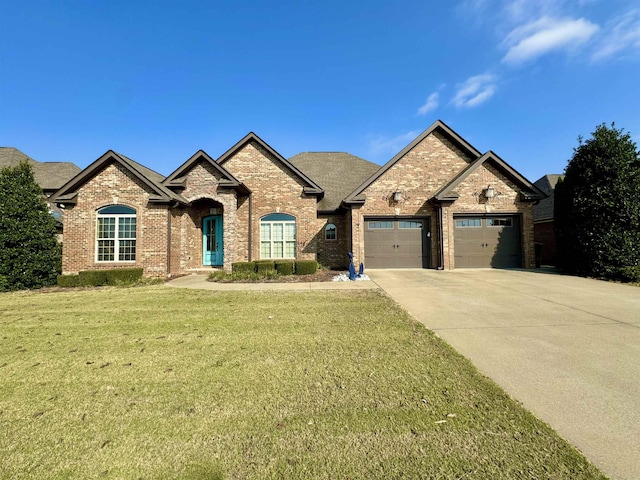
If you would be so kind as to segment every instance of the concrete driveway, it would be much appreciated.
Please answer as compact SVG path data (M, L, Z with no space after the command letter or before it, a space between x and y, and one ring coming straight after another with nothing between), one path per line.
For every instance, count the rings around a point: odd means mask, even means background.
M640 288L636 287L536 271L479 269L448 271L420 270L367 270L370 277L415 317L475 364L481 372L494 380L528 409L548 423L613 479L640 479Z

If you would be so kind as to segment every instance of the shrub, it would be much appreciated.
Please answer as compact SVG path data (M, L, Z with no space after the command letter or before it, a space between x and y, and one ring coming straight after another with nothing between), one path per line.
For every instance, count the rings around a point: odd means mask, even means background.
M78 287L80 284L80 279L79 275L75 274L68 275L59 275L57 278L57 285L61 287L69 288L74 287Z
M295 262L295 273L298 275L302 275L313 274L317 271L318 267L318 263L313 260L301 260Z
M143 270L142 268L124 268L120 269L116 269L104 271L106 272L107 285L129 285L133 284L137 282L142 278Z
M636 283L640 283L640 266L629 266L627 267L623 267L617 270L617 275L618 279L623 282Z
M232 264L232 274L246 274L255 272L256 268L255 262L236 262Z
M55 284L60 271L61 259L61 249L56 237L56 220L50 213L40 188L36 182L30 165L24 162L14 167L0 168L0 274L3 278L1 288L5 290L15 290L36 288Z
M261 260L263 261L259 261L255 262L256 268L256 273L260 274L264 274L271 271L275 272L275 265L274 261L266 260Z
M230 275L226 272L222 270L216 270L212 272L211 272L208 277L209 281L216 282L223 282L229 279Z
M89 270L85 271L79 271L79 286L87 287L107 285L107 274L105 270Z
M288 275L292 275L294 270L294 262L292 261L275 261L274 263L275 269L278 274L283 276Z

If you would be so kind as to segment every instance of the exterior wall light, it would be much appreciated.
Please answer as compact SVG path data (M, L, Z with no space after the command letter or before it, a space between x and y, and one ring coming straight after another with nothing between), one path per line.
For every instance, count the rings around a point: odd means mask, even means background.
M394 191L396 192L393 192L393 201L398 202L402 200L402 192L398 191Z
M489 186L484 190L484 194L485 198L490 199L494 198L496 193L495 189Z

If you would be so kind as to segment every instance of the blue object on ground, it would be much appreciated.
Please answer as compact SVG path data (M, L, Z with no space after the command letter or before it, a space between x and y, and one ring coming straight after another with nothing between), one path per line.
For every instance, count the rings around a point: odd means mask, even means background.
M348 254L350 260L349 269L349 279L353 281L356 277L356 273L355 268L353 261L353 255L350 251Z
M360 277L363 275L364 271L364 264L361 262L359 266L359 270L358 275Z

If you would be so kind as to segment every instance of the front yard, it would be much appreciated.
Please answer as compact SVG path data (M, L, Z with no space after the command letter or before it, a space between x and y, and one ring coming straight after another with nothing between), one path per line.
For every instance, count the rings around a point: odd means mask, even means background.
M44 478L219 479L280 478L293 479L453 478L501 479L544 478L565 479L605 477L543 423L524 410L462 358L380 292L366 291L284 293L264 292L217 292L171 289L160 285L140 288L110 288L43 293L0 293L0 478Z

